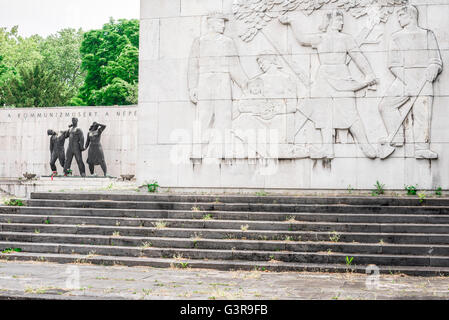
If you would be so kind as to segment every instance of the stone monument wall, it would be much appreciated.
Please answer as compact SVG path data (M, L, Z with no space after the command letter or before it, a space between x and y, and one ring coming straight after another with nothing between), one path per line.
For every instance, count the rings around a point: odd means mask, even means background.
M28 172L40 175L51 175L50 160L50 138L47 134L48 128L56 131L67 130L72 118L76 116L79 120L78 126L83 130L85 140L91 124L95 121L107 125L106 129L102 135L101 140L108 169L108 175L118 177L122 174L135 174L135 163L137 156L137 106L128 107L80 107L48 108L24 108L18 109L0 108L0 178L13 178L22 177L23 173ZM75 158L72 162L72 169L75 176L79 174ZM95 173L102 177L101 167L95 166ZM57 164L58 174L63 172L58 160ZM83 162L87 161L87 150L83 154ZM65 143L66 150L68 143L68 138Z
M444 0L192 0L141 0L141 15L138 179L142 181L155 179L164 187L195 188L372 189L377 180L388 189L403 189L405 185L414 185L422 189L449 188L449 18L449 2Z

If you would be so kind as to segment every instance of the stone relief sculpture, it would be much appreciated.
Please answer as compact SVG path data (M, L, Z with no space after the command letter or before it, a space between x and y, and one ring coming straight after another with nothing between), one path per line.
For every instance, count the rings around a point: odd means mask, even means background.
M238 100L236 103L233 122L234 133L243 141L249 144L251 143L245 135L248 128L255 130L265 130L266 132L263 136L267 141L253 141L253 147L257 147L255 151L261 158L289 158L293 157L294 149L295 127L295 112L297 111L298 97L297 79L289 73L285 71L277 55L273 52L265 52L257 57L257 61L262 73L250 80L246 91L242 99ZM271 149L266 144L280 144L280 147L271 152L276 154L270 154ZM277 141L270 141L270 134L273 138L272 132Z
M334 135L335 129L348 129L366 156L370 158L375 158L377 154L376 149L369 144L364 127L356 107L355 92L376 84L376 77L368 61L361 51L355 40L352 36L342 32L344 23L342 11L335 10L325 14L323 24L320 28L321 33L313 34L303 34L300 27L288 14L281 17L280 22L291 26L294 36L302 46L309 46L317 50L319 56L320 64L314 83L311 89L311 98L308 102L309 116L314 123L316 128L320 129L322 137L322 147L311 154L311 158L320 159L325 158L334 159ZM358 82L352 77L347 64L348 55L365 76L364 82Z
M395 135L395 130L399 130L390 144L394 147L402 147L406 141L414 146L414 155L416 159L438 159L438 154L430 149L430 135L433 99L434 92L433 83L443 69L443 64L437 40L433 32L419 27L418 22L418 9L413 6L405 6L396 12L398 21L402 29L392 35L389 48L388 68L396 78L388 90L379 107L380 112L388 133ZM404 126L401 126L404 118Z
M220 13L212 13L207 18L208 33L196 39L192 46L189 62L188 77L188 86L191 101L197 105L197 118L200 128L200 136L194 143L195 145L192 158L204 158L209 150L209 145L213 143L222 145L223 141L224 130L231 128L232 120L232 100L233 96L232 81L242 88L246 87L248 79L240 64L239 55L233 40L224 34L228 19ZM221 158L223 154L223 149L213 156Z
M66 160L64 166L64 173L67 175L72 163L73 157L76 159L81 176L85 177L85 166L82 157L82 152L85 150L84 145L84 137L83 132L78 126L78 118L72 118L72 123L69 127L68 133L69 139L69 143L66 155Z
M50 166L53 174L57 173L56 161L59 159L60 166L64 168L65 160L65 151L64 144L65 146L65 141L68 137L68 131L61 131L58 133L55 131L50 129L46 132L50 137L50 151L51 155Z
M421 28L418 24L418 10L403 0L234 0L233 9L235 27L241 40L249 45L259 34L270 51L265 48L255 57L261 72L249 79L243 70L234 40L224 34L228 18L215 12L207 17L208 33L194 41L190 54L188 80L190 100L197 105L197 118L201 134L195 141L192 159L205 157L211 144L218 145L223 142L214 136L223 137L224 131L232 128L233 136L254 150L244 157L234 156L245 159L256 158L295 159L304 158L333 160L335 156L336 133L345 130L350 133L356 144L367 158L386 158L406 142L414 146L414 156L418 159L435 159L439 156L430 149L430 132L433 97L433 83L444 68L436 38L432 31ZM271 22L286 25L299 46L310 47L316 52L319 64L316 74L311 75L312 81L294 65L291 54L279 49L276 44L264 30ZM380 45L384 31L382 25L396 12L401 30L392 34L388 51L388 69L395 78L386 93L377 91L377 84L385 79L378 79L362 47L366 45ZM366 129L358 110L359 100L364 98L370 92L369 108L375 109L384 123L388 137L380 139L377 149L369 142ZM325 7L322 24L315 33L305 33L301 25L301 18L290 15L291 11L300 11L307 16ZM295 144L296 138L306 124L312 127L313 135L318 134L321 141L306 142L306 150ZM344 12L348 12L356 19L364 17L364 22L356 35L344 32ZM265 140L247 136L249 130L262 132ZM300 85L310 90L306 97L298 93ZM241 96L237 97L233 89L235 83L241 90ZM214 157L225 158L220 153ZM278 149L269 149L275 144ZM206 148L195 148L196 144ZM304 134L298 141L304 141Z
M89 147L87 162L89 166L90 172L93 176L94 172L95 165L100 165L102 169L105 177L107 174L107 168L106 163L104 157L103 149L100 140L101 140L101 136L106 127L105 125L94 122L89 129L86 142L85 149L86 151Z

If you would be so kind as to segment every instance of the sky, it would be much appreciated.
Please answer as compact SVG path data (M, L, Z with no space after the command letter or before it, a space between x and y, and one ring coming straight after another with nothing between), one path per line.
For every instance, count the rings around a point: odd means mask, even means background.
M19 25L19 34L23 36L29 36L35 34L46 36L64 28L81 28L86 31L91 29L100 28L103 24L108 22L110 17L117 19L124 18L129 19L133 18L138 20L140 12L140 0L0 0L0 27L6 27L9 29L15 25Z

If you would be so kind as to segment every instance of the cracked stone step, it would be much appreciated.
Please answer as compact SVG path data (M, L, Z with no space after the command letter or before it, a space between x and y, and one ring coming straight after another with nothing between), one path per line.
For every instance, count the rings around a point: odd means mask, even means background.
M183 210L216 211L275 212L306 212L343 213L348 212L371 213L386 213L409 214L412 212L418 214L449 214L449 207L437 206L376 206L366 205L362 206L340 205L307 205L285 204L243 204L231 203L227 204L217 203L192 203L170 202L141 202L119 201L101 200L103 201L73 200L36 200L32 199L27 201L27 205L31 207L59 207L82 208L96 208L135 209Z
M11 261L44 261L58 263L88 263L104 265L143 266L158 268L166 268L170 267L185 268L210 269L231 271L244 270L249 271L253 270L260 271L293 272L300 272L304 271L311 272L337 272L344 273L349 272L366 273L367 267L362 265L347 266L342 264L318 264L292 263L280 262L276 263L266 262L237 261L215 260L191 260L187 259L183 260L173 259L124 257L79 255L31 253L15 253L8 255L0 255L0 259ZM445 276L449 275L449 268L439 267L390 266L379 266L379 272L383 274L389 274L394 273L415 276Z
M29 224L42 224L46 223L60 225L87 225L110 226L133 227L153 227L159 223L165 223L168 228L199 228L222 229L237 229L247 225L249 230L293 231L318 231L341 232L366 232L389 233L424 233L445 234L449 233L449 224L422 224L364 223L342 223L310 222L296 221L290 222L286 221L282 222L264 221L232 220L196 219L159 219L137 218L121 218L87 217L68 216L62 217L49 215L45 216L33 215L6 215L0 214L0 223Z
M319 242L289 241L236 240L189 238L136 237L116 237L96 235L45 234L41 234L17 232L0 232L0 241L10 242L68 244L97 245L104 246L113 245L117 246L140 247L147 246L163 248L193 248L197 249L242 250L270 251L317 252L348 252L374 254L380 254L421 255L449 256L449 245L396 244L380 243L375 244L357 243L348 243L323 241Z
M212 259L231 260L254 261L276 261L302 263L315 263L332 264L345 263L347 257L353 257L353 263L368 265L369 264L381 265L449 267L449 261L448 257L436 256L398 255L376 254L365 254L350 252L338 253L316 252L290 252L243 250L230 250L179 248L165 248L151 247L147 248L123 246L101 246L66 244L37 243L12 242L0 242L0 248L4 249L9 248L20 248L23 252L42 253L77 254L139 257L158 258L171 258L177 256L190 259Z
M279 196L275 195L271 196L231 195L193 195L189 194L183 195L155 195L130 193L126 194L122 193L118 194L114 193L75 193L48 192L44 193L31 193L31 199L65 200L102 200L148 202L190 202L194 203L199 202L220 203L245 203L286 204L327 204L369 205L392 206L421 206L422 204L417 196L412 197L408 196L402 198L394 197L374 197L352 196L348 197L342 196L335 197L329 196ZM449 198L429 198L425 200L425 205L438 206L449 206Z
M60 225L34 224L18 224L9 223L5 224L0 224L0 232L31 232L76 234L95 235L156 237L191 238L199 235L203 238L210 239L242 239L265 240L321 241L328 241L334 237L338 237L339 242L379 243L379 242L411 244L445 244L449 243L449 235L445 234L436 234L410 233L406 234L396 233L372 233L340 232L336 234L332 232L298 231L247 230L249 231L226 229L161 228L135 227L105 226Z
M323 222L388 223L396 223L449 224L449 215L395 214L371 214L349 213L278 213L262 212L215 211L213 212L203 211L159 210L114 209L76 208L62 208L56 207L52 208L42 207L0 207L0 214L24 214L37 215L102 217L163 219L161 218L184 219L201 219L207 215L211 215L214 219L221 220L239 220L262 221L273 221L284 222L292 218L298 221Z

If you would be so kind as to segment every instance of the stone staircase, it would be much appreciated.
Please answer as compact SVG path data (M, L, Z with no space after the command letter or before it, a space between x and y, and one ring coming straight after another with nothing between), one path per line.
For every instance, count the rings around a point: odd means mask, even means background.
M410 197L396 198L374 197L308 197L224 195L210 196L195 195L90 193L33 193L26 207L0 207L0 251L10 248L19 250L0 254L0 259L17 260L32 260L65 263L88 263L114 265L190 268L208 268L226 270L353 272L365 273L368 265L375 264L381 273L402 273L410 275L429 276L449 275L449 198L432 198L420 203L419 199Z

